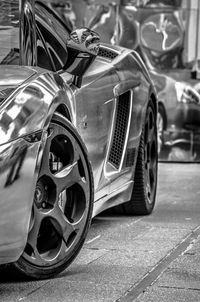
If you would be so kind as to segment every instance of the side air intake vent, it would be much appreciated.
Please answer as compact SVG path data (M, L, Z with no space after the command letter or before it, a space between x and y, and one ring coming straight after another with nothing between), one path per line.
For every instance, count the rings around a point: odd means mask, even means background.
M119 55L118 53L114 51L104 47L100 47L98 54L98 56L104 57L105 58L109 60L113 60L115 58Z
M114 134L112 140L110 152L108 159L108 163L109 162L117 169L119 168L121 161L125 142L128 123L130 107L130 94L128 91L127 93L119 97L117 109L115 125ZM128 98L127 96L128 93Z

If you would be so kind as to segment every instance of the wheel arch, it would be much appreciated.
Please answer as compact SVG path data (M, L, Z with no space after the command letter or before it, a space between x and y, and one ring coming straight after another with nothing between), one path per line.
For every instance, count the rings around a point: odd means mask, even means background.
M55 110L56 113L59 113L69 121L72 122L72 118L68 107L64 104L60 104Z

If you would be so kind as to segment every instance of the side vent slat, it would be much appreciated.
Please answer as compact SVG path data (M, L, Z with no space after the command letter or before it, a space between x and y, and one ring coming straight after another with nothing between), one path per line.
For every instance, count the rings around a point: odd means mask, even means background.
M126 135L128 122L130 106L130 96L128 99L126 94L119 97L117 109L115 125L114 134L112 140L111 147L108 159L108 163L109 161L117 170L119 167L121 162Z

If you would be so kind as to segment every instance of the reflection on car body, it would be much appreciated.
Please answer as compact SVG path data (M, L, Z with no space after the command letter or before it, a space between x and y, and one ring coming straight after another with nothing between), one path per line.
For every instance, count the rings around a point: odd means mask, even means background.
M67 26L50 7L42 1L26 0L1 1L0 23L8 33L0 34L0 44L4 43L4 48L0 47L0 162L0 263L11 263L10 267L29 277L42 279L53 276L66 268L74 259L83 245L92 217L111 206L118 206L118 210L130 214L151 214L155 204L157 179L157 103L156 94L147 70L140 57L135 51L116 46L101 44L97 33L86 28L80 28L70 33ZM5 20L4 15L14 9L15 13ZM16 22L17 6L20 12L20 22Z

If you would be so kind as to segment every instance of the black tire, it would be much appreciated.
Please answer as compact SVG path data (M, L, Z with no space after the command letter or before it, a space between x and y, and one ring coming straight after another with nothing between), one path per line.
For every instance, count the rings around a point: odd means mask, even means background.
M158 165L157 150L157 136L156 115L154 107L151 100L147 108L145 122L142 132L139 147L134 180L134 185L131 200L123 204L122 205L123 209L126 214L137 215L148 215L153 211L155 203L156 196L157 180L157 169Z
M158 109L157 120L157 134L158 138L157 142L158 140L157 146L158 144L158 155L160 154L163 148L164 144L164 133L166 121L165 113L164 109L162 105L159 105Z
M81 139L74 127L62 115L55 113L49 127L48 132L49 133L43 154L35 192L32 215L26 247L21 257L13 266L19 272L32 279L44 279L49 278L59 273L69 266L80 251L85 239L90 225L93 207L93 182L91 166L87 158L87 154L84 147Z

